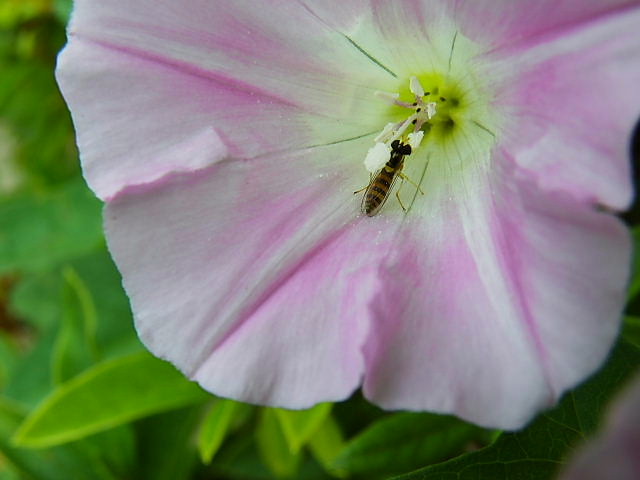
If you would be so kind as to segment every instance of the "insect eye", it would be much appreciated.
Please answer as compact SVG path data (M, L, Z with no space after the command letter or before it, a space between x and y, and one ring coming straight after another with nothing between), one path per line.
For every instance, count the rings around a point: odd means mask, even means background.
M408 145L403 145L403 148L401 153L404 155L410 155L412 151L412 150L411 146L407 144Z
M393 150L397 150L398 149L400 144L399 140L394 140L391 144L391 146Z

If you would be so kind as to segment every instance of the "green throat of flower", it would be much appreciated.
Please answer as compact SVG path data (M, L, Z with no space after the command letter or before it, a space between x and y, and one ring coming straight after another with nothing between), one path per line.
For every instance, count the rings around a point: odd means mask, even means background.
M454 134L456 125L464 121L465 107L469 104L469 99L465 97L465 92L461 90L459 85L449 83L442 75L434 74L416 77L424 89L424 93L423 97L424 101L434 104L434 115L429 120L425 122L422 128L427 139L432 142L444 142L446 139ZM410 92L401 92L400 97L411 97ZM396 106L393 110L399 110L402 108ZM402 115L398 111L397 114Z
M444 187L454 194L455 186L462 181L468 166L487 168L491 160L491 152L497 140L499 128L499 116L493 106L491 90L472 60L477 50L467 44L458 54L453 51L454 42L448 60L440 63L443 68L421 73L417 72L401 81L396 92L376 92L377 100L390 104L385 115L386 125L376 137L364 160L365 168L374 176L386 166L395 150L394 142L410 146L410 154L406 156L402 165L404 172L397 172L402 179L412 179L420 191ZM461 42L469 42L465 39L457 38Z

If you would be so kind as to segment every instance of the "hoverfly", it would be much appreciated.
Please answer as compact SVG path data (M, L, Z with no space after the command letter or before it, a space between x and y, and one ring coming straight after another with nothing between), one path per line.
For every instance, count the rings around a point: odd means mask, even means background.
M391 153L390 158L384 166L372 178L364 193L361 206L361 211L368 216L375 216L381 209L385 203L392 189L396 179L399 177L412 183L402 172L405 156L410 155L412 151L411 145L402 143L398 140L391 142ZM398 189L396 196L400 204L404 211L407 211L400 198ZM418 189L422 193L418 185L414 184Z

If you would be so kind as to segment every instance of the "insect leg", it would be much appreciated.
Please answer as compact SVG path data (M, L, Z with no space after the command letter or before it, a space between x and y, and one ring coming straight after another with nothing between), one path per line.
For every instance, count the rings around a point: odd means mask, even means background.
M357 194L367 189L369 186L371 182L372 178L372 174L370 174L370 180L368 185L352 193Z
M400 172L398 174L404 182L404 180L405 180L416 188L420 193L424 195L424 193L420 187L419 185L414 182L407 176L404 173Z
M403 185L404 185L404 179L401 174L401 183L396 192L395 195L401 207L406 214L407 210L404 205L399 195Z

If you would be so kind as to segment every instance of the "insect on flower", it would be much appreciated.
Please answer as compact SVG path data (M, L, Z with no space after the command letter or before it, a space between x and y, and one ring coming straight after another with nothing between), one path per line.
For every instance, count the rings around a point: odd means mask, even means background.
M296 409L349 398L359 386L367 399L386 409L451 413L490 428L518 429L601 365L616 340L629 277L631 242L627 227L609 212L626 210L633 196L627 145L640 105L638 35L640 0L566 0L559 9L553 0L298 1L156 0L108 1L75 1L68 42L57 62L57 77L74 119L85 178L104 203L105 235L130 299L138 334L147 347L216 395L257 404ZM389 199L398 189L406 214ZM418 184L401 186L408 176Z
M391 145L391 153L389 161L378 172L373 175L370 183L366 188L361 207L361 211L368 216L374 216L378 213L385 203L390 193L397 178L399 177L413 184L422 193L419 186L414 183L405 175L402 172L405 156L411 155L412 149L409 144L402 143L398 140L394 140ZM396 197L402 208L406 212L407 210L401 200L399 195L400 189L396 193Z
M402 172L405 157L409 155L418 148L424 136L423 126L428 123L435 116L437 109L437 102L427 101L431 93L426 93L416 76L410 78L410 89L416 100L412 103L400 101L397 95L381 92L377 92L380 96L395 105L412 110L412 114L402 122L387 124L382 131L374 140L376 144L369 151L364 161L366 168L372 173L370 182L366 189L361 206L361 211L368 216L375 216L381 209L385 203L393 187L394 182L398 177L412 184L423 195L420 186L413 182ZM404 212L408 212L399 196L402 184L395 195ZM413 125L413 131L407 134L406 130Z

